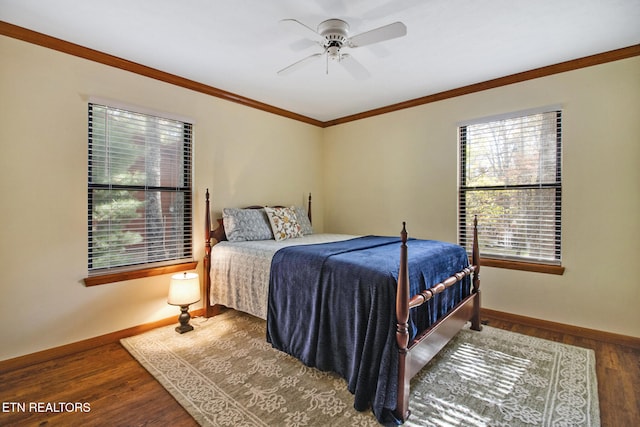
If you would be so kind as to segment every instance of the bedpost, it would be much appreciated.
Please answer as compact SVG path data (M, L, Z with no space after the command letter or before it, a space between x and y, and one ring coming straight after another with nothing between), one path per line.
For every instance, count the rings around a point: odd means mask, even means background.
M400 262L397 287L396 300L396 311L397 323L396 338L398 346L398 379L397 404L395 412L395 416L403 422L409 417L410 413L408 408L410 387L410 378L406 376L409 356L408 350L409 336L408 328L409 310L409 288L407 250L407 239L406 224L404 221L401 233L402 242L400 250Z
M471 321L471 329L478 331L482 330L480 315L480 273L480 260L478 238L477 215L474 216L473 235L472 263L475 267L472 282L473 286L472 291L475 295L475 300L472 318Z
M312 200L311 193L309 193L308 200L308 207L307 212L309 221L312 223Z
M203 261L204 290L203 291L203 306L204 317L211 317L210 308L210 274L211 262L210 258L211 254L211 225L209 192L207 187L205 197L206 201L205 204L206 208L205 215L205 233L204 237L205 241L205 253Z

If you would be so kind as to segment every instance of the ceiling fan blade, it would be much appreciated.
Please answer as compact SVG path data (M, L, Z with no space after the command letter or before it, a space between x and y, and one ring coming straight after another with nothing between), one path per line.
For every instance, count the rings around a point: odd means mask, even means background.
M340 60L340 62L351 76L357 80L363 80L369 78L370 74L366 68L358 61L352 56L348 54L343 54Z
M278 75L286 75L309 64L322 57L324 53L317 53L306 57L282 69L277 72Z
M283 19L279 21L281 26L288 30L296 33L300 36L320 43L325 41L323 36L310 27L295 19Z
M349 38L348 42L350 47L359 47L376 43L404 36L407 34L407 27L401 22L396 22L354 36Z
M307 38L302 38L289 44L290 49L295 52L297 52L305 50L313 46L316 47L320 44L319 43L315 41L311 40Z

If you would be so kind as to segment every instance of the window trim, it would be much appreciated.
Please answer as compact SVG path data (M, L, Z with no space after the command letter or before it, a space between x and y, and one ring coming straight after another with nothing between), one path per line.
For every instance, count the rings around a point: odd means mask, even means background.
M195 270L199 262L195 261L156 267L149 267L140 269L115 272L94 275L84 278L84 283L87 287L129 280L156 276L161 275Z
M544 273L558 275L563 275L566 268L562 265L545 264L541 263L519 261L485 257L480 256L480 265L484 267L491 267L514 270L533 272Z
M516 118L531 115L554 112L556 113L556 117L563 118L563 108L560 104L536 108L475 119L457 123L459 180L458 185L458 233L459 239L462 243L463 230L466 225L466 221L460 214L465 192L466 164L462 161L463 153L462 133L466 131L466 127L471 125ZM484 257L480 253L480 262L482 266L559 275L564 275L565 268L562 264L562 237L561 233L562 225L561 217L562 213L561 207L556 212L556 233L555 244L560 256L557 263L547 263L534 260L529 261L522 259L501 258L488 256ZM556 138L556 153L557 173L562 176L562 131ZM542 188L547 187L556 189L556 199L561 198L562 194L562 177L559 183L553 184L531 185L532 188ZM493 187L487 188L481 187L474 187L472 191L482 189L500 189ZM505 187L505 189L517 188L518 186ZM531 187L525 184L522 188Z
M93 104L110 109L124 110L131 113L150 116L179 122L188 127L188 139L185 133L182 149L185 153L189 152L191 157L189 162L188 181L184 187L185 201L185 212L189 210L191 217L189 226L189 235L191 242L190 257L169 259L162 261L99 269L89 269L87 276L83 280L86 287L160 275L197 269L198 261L194 258L193 235L193 179L194 175L193 164L193 133L194 121L184 117L155 111L144 108L127 105L114 101L91 97L87 103L89 115ZM135 185L97 184L91 182L91 149L89 155L89 179L87 183L88 197L88 204L90 208L93 204L92 197L92 190L121 188L129 190L133 189L141 191L153 190L168 191L175 191L178 187L154 187ZM88 236L88 241L91 245L91 229L89 225ZM183 144L188 142L188 146Z

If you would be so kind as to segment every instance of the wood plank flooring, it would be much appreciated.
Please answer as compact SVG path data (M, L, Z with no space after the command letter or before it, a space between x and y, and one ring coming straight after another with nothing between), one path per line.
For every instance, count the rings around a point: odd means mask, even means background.
M111 343L96 348L5 373L0 378L0 426L75 426L197 426L195 422L164 388L117 343ZM490 326L573 345L595 349L602 426L621 427L640 426L640 350L581 337L544 330L507 321L485 317ZM62 407L59 402L75 404L89 404L79 408L86 412L59 412ZM20 410L19 403L25 404L25 411ZM47 408L46 403L59 405ZM42 406L29 407L40 402Z

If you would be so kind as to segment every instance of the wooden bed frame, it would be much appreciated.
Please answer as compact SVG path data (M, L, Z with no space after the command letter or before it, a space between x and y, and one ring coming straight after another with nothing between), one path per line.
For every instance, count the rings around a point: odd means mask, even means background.
M472 257L470 266L415 296L409 296L407 236L406 225L404 221L401 233L400 264L396 297L396 310L397 324L396 337L399 353L397 406L394 414L403 423L409 416L410 380L460 331L467 321L471 321L471 329L479 332L482 328L480 322L480 284L479 273L480 269L477 230L477 217L474 222ZM453 309L429 328L423 331L409 343L409 310L425 303L433 297L472 273L472 290L469 296L456 305ZM203 262L204 276L204 312L206 317L210 317L220 312L217 306L212 307L210 299L211 238L219 241L226 240L221 218L217 221L218 225L215 230L211 230L211 222L209 192L207 188L206 195L205 236L205 254ZM311 221L311 195L309 195L307 212ZM252 206L249 208L258 208L261 206Z

